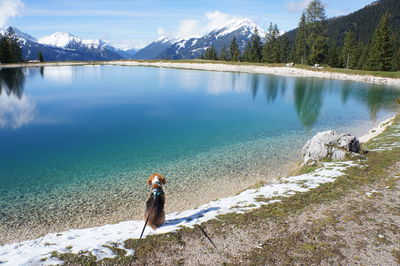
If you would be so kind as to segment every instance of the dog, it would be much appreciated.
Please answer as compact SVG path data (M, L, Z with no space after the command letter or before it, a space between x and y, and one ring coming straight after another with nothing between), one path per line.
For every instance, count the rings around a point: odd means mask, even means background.
M164 192L162 188L162 185L166 184L166 180L164 176L160 174L154 173L149 178L147 181L147 185L151 185L151 193L149 198L146 203L146 208L144 218L148 225L154 230L155 230L163 224L165 220L165 210L164 212L165 197Z

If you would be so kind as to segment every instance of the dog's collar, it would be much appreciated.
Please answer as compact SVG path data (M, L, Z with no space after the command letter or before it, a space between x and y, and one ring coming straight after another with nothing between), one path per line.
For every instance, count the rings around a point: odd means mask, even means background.
M162 186L162 183L159 181L155 181L152 183L153 185L156 184L160 186Z
M154 188L153 187L152 192L154 198L161 196L163 194L163 190L160 188Z

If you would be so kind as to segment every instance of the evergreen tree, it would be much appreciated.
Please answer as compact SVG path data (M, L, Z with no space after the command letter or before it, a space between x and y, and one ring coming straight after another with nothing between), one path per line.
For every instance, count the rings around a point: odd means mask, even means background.
M243 53L242 59L244 60L242 61L248 62L252 62L251 49L251 44L252 43L248 42Z
M5 37L1 37L0 40L0 63L6 63L8 60L7 55L8 47L8 43Z
M250 58L249 58L251 62L261 62L262 56L262 43L261 38L258 33L258 29L256 27L250 39L250 49L249 54Z
M263 52L262 61L265 62L272 63L276 62L280 62L281 52L282 52L278 38L279 38L279 30L277 24L273 25L271 22L270 25L266 34L265 39L265 43L263 47Z
M342 50L341 57L341 61L344 67L348 69L353 69L356 67L357 63L357 54L356 47L354 39L354 35L353 32L348 31L350 32L346 32L345 37L344 44Z
M280 43L278 38L280 33L277 25L275 24L273 28L273 36L271 48L271 59L273 63L279 63L281 60L281 50Z
M400 46L398 46L399 48L398 48L396 53L394 55L392 61L392 70L395 71L400 71L400 50Z
M229 51L230 53L230 60L231 60L236 62L240 60L240 53L236 38L237 37L233 37L232 41L231 42Z
M307 36L306 40L310 49L308 61L312 64L318 63L322 63L325 61L325 57L327 50L327 29L326 20L325 9L323 5L320 0L312 0L308 6L306 10L306 18L307 26L306 24Z
M389 15L385 13L382 17L378 26L375 31L372 39L369 53L367 58L366 69L369 70L388 71L392 69L392 57L393 55L392 44L390 36L391 36L389 28Z
M291 51L290 50L290 46L289 41L286 34L282 35L279 40L280 54L280 58L279 62L288 62L289 60Z
M307 63L308 54L307 37L307 29L306 16L304 11L303 13L300 20L296 34L295 44L295 48L294 61L298 63L305 64Z
M218 60L218 56L216 51L214 47L212 46L207 48L204 55L204 59L209 60Z
M329 45L327 60L328 65L332 67L341 67L341 61L339 57L339 54L338 49L332 42L330 46Z
M368 45L365 46L361 44L359 44L360 54L357 64L356 69L364 69L365 67L368 55L368 52L370 48L370 46Z
M17 41L13 38L12 33L9 35L1 37L0 42L0 62L3 63L11 63L20 62L22 57L22 52L20 47Z
M44 60L42 52L40 51L38 54L38 59L40 62L44 62Z
M265 42L263 46L262 53L262 61L264 62L268 62L268 63L272 61L271 59L272 49L273 30L273 25L271 22L267 32L265 36Z

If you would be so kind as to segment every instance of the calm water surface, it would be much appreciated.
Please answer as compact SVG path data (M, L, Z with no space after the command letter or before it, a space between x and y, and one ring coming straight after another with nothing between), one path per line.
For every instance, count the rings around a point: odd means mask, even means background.
M157 68L112 66L81 66L73 67L17 68L0 70L0 218L1 229L28 225L28 220L35 219L41 223L50 223L62 216L68 218L80 214L86 217L128 208L143 200L146 195L144 181L152 172L162 172L168 177L170 194L182 193L198 199L207 198L200 188L206 184L217 184L222 180L236 189L263 176L290 161L299 158L299 151L306 140L318 131L329 129L362 134L378 122L393 115L395 106L394 98L400 97L399 88L355 82L260 75ZM211 186L207 191L217 193L219 188Z

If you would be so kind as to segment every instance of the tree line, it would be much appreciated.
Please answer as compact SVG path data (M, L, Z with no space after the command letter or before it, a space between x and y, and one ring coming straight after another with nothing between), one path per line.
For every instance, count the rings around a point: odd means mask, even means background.
M22 50L17 40L14 35L14 31L12 29L7 32L7 34L3 35L0 34L0 63L16 63L21 62L23 61ZM40 62L44 62L43 54L40 50L38 54L38 59Z
M22 51L18 43L12 35L14 33L10 32L7 35L3 36L0 33L0 63L12 63L21 62L22 60Z
M290 43L286 34L280 34L278 26L271 23L263 40L256 28L247 44L243 52L240 51L235 37L232 40L229 49L223 47L219 53L212 47L207 48L202 58L210 60L238 61L264 63L284 63L291 62L310 65L319 64L339 68L381 71L400 71L400 41L395 32L391 32L390 25L390 17L389 13L384 14L381 18L369 42L366 43L362 40L358 40L352 30L348 30L345 35L343 44L339 44L336 40L328 38L327 20L324 7L320 0L312 0L302 14L298 26L296 33L295 41Z

